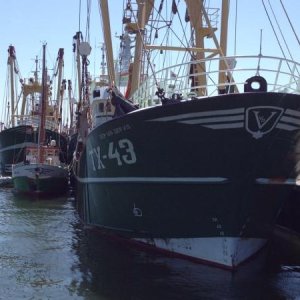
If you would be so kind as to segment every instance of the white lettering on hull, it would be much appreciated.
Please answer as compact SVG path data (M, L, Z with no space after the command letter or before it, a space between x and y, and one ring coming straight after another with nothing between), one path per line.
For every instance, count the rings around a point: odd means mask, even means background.
M121 139L116 142L109 142L108 147L104 147L99 145L89 150L88 155L91 161L93 171L101 170L106 168L105 161L109 160L116 163L116 166L119 166L135 164L137 161L135 150L132 142L128 139Z

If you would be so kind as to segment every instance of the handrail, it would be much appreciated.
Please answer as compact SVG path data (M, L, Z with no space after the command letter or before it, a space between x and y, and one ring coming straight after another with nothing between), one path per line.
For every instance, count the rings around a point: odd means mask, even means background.
M245 83L248 78L257 75L264 77L267 81L268 88L268 92L279 92L300 94L300 64L291 60L270 56L261 56L237 56L213 58L196 61L191 61L161 69L155 73L155 77L151 75L147 77L135 92L132 97L133 102L139 104L140 107L146 107L154 105L160 102L156 94L157 89L156 82L158 82L160 88L163 88L167 97L171 97L175 93L180 93L185 100L190 100L193 96L198 98L218 95L221 89L226 89L225 93L232 93L243 92ZM190 73L192 64L199 64L204 62L206 63L207 68L206 72ZM195 85L192 86L193 79L200 75L205 75L207 78L207 86ZM230 69L219 71L219 61L225 60ZM219 74L223 72L227 77L229 82L223 83L218 83ZM196 93L200 90L207 92L202 95Z

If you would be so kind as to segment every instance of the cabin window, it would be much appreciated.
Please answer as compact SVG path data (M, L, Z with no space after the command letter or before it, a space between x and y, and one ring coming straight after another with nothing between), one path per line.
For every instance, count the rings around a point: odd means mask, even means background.
M112 103L108 102L106 104L106 110L107 112L111 112L112 111L111 104Z
M94 90L93 92L93 96L94 98L99 97L100 97L101 93L100 94L100 90Z
M104 103L99 103L99 110L100 112L104 112Z

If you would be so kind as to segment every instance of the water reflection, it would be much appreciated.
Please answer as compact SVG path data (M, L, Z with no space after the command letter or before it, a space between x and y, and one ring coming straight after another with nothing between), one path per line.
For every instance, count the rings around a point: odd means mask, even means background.
M100 295L108 299L239 299L295 299L289 296L300 295L299 278L299 270L293 270L288 274L283 273L279 264L275 273L273 267L277 263L272 259L273 254L270 248L266 248L250 262L244 265L235 273L178 259L166 257L156 253L151 253L135 249L119 241L112 241L92 230L85 230L81 232L82 236L78 240L78 251L81 263L81 271L84 275L83 286L91 287L95 294ZM291 281L291 286L286 280L289 276L293 277L298 286Z
M74 226L79 221L74 213L73 204L66 198L49 199L44 201L34 201L13 196L10 190L1 191L0 204L0 239L1 297L8 299L44 299L45 295L59 299L63 293L65 299L74 299L73 297L77 292L77 288L78 284L81 279L81 275L78 269L76 271L76 265L78 265L78 258L73 249Z
M0 299L119 299L123 300L130 299L230 299L296 299L300 294L300 261L298 252L292 255L285 245L274 242L254 259L234 273L151 252L147 252L120 241L112 240L96 231L82 226L75 210L75 199L64 197L39 201L15 197L9 189L0 190Z

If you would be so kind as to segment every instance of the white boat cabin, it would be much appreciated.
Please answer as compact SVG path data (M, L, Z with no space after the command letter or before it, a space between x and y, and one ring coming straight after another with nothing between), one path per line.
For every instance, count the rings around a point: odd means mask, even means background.
M57 148L56 141L52 139L49 145L40 147L41 148L35 147L27 147L26 149L26 153L25 164L35 164L39 163L39 155L41 156L40 163L57 166L61 165L59 154L60 150L58 146Z
M94 128L112 119L114 114L114 107L111 102L110 95L109 91L108 93L109 86L102 86L96 85L92 90L91 98L90 101L91 105L92 123L92 128Z

